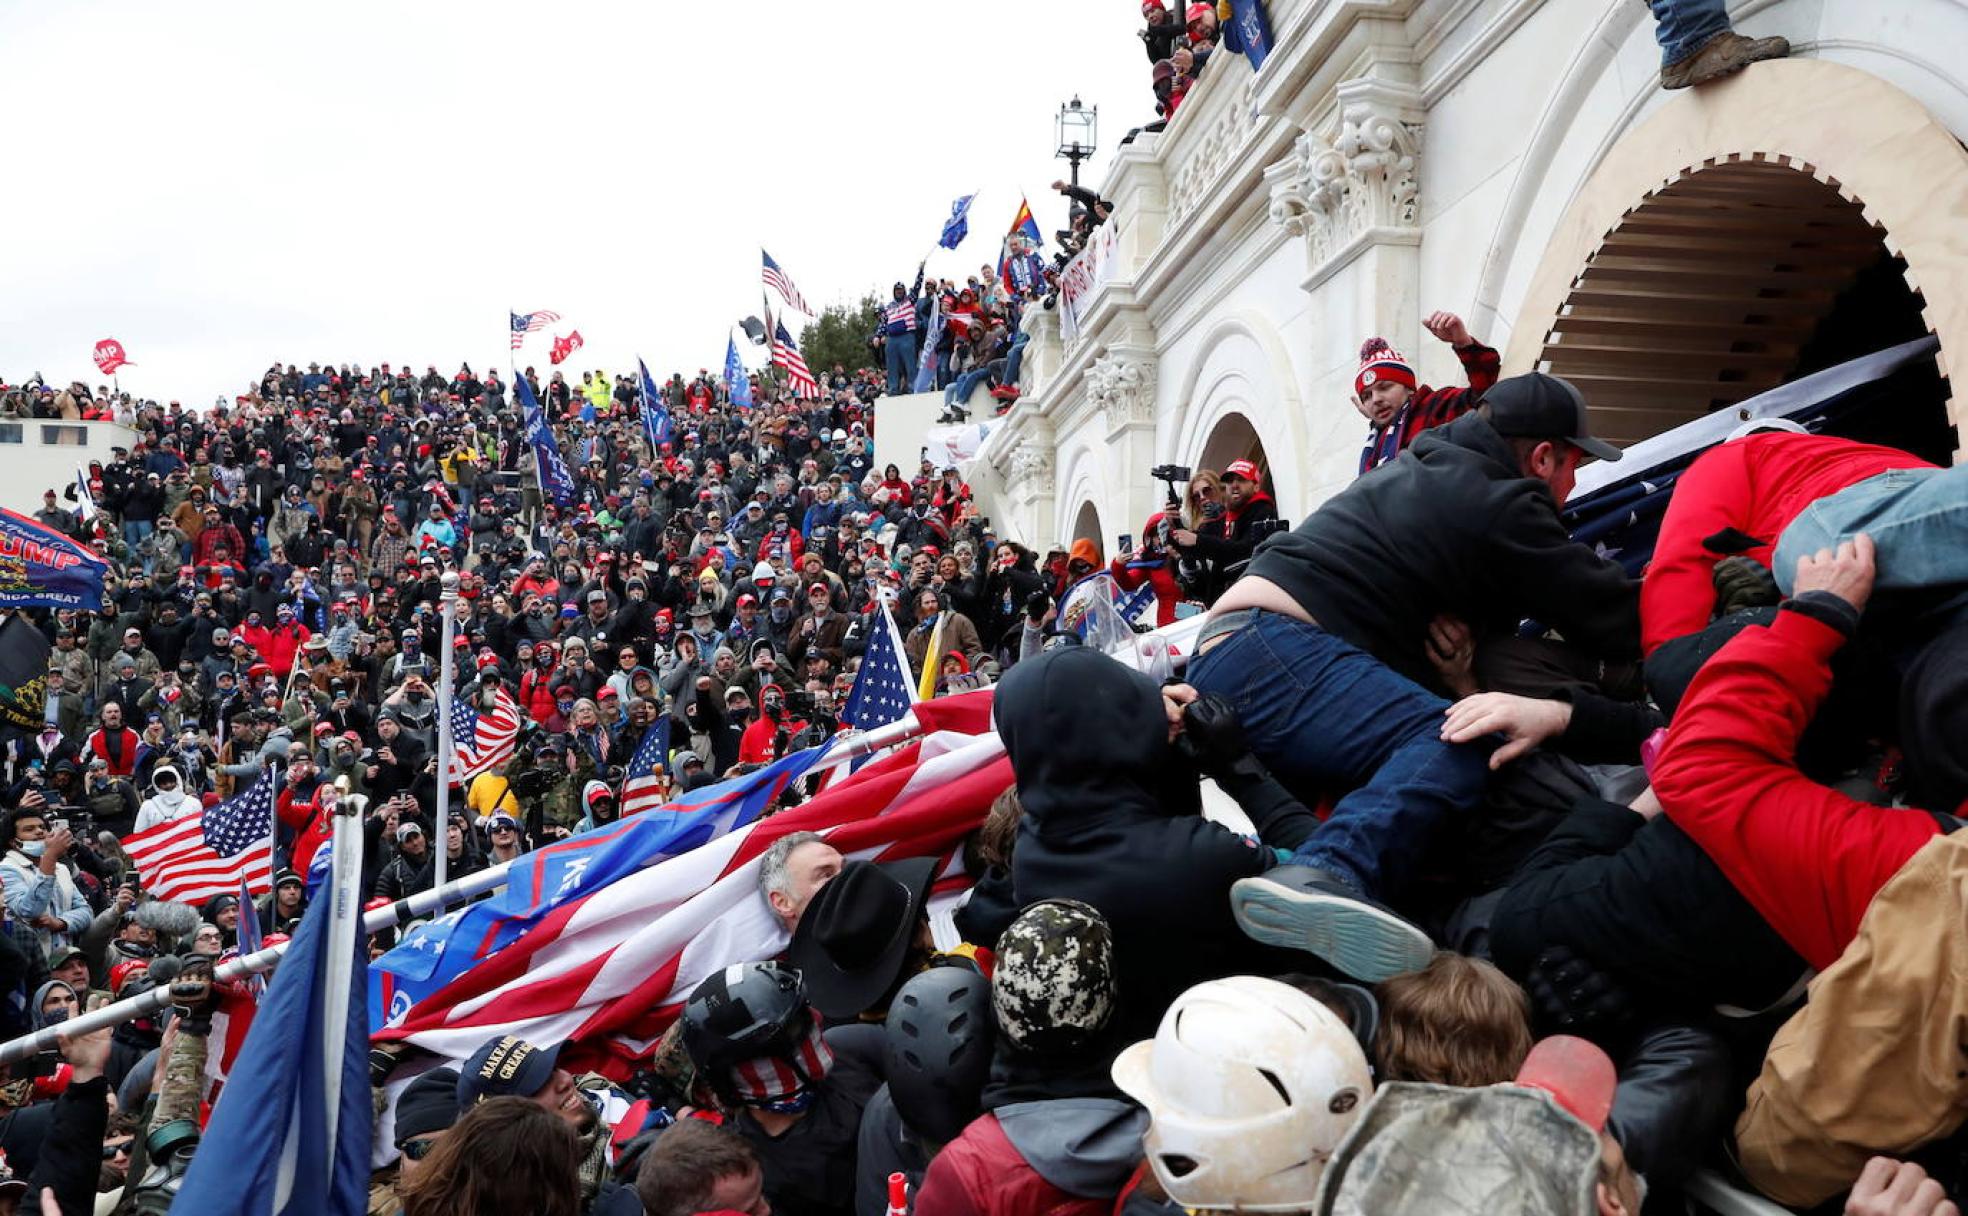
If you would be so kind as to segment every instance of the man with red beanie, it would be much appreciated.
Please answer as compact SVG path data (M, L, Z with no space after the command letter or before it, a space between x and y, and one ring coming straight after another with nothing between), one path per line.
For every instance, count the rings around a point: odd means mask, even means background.
M1498 377L1501 362L1497 351L1474 339L1458 315L1440 310L1427 317L1423 324L1433 336L1452 345L1469 378L1468 388L1431 388L1419 385L1413 366L1381 337L1370 338L1362 345L1360 366L1353 384L1355 406L1371 425L1358 471L1362 475L1396 458L1421 432L1455 419L1475 406Z

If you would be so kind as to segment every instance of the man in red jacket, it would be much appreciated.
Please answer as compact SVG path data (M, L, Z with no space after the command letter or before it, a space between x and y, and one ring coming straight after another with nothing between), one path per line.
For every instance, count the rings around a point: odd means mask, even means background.
M1649 657L1665 642L1706 629L1715 608L1714 567L1724 557L1739 554L1774 568L1774 548L1785 529L1814 503L1891 470L1935 467L1908 452L1826 436L1780 430L1753 434L1718 445L1695 460L1676 483L1641 590L1642 648Z
M1968 807L1968 697L1963 697L1968 637L1958 626L1928 645L1909 676L1902 735L1922 810L1874 807L1813 782L1795 768L1798 739L1830 688L1829 659L1853 632L1874 585L1874 548L1864 535L1798 561L1792 597L1769 626L1745 629L1704 666L1689 687L1652 777L1666 814L1705 850L1751 904L1821 974L1811 984L1809 1002L1777 1032L1735 1132L1742 1166L1756 1186L1785 1204L1810 1208L1852 1185L1872 1154L1903 1155L1954 1134L1968 1109L1960 1028L1968 1019L1968 909L1968 835L1954 833Z

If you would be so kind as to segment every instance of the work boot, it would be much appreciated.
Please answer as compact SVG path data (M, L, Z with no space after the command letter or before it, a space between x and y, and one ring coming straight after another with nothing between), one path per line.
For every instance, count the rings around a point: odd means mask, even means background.
M1231 904L1237 923L1248 936L1268 945L1307 951L1323 959L1347 975L1373 984L1424 968L1436 950L1427 934L1390 910L1364 897L1349 883L1328 871L1301 865L1278 866L1259 877L1241 879L1232 885Z
M1791 46L1783 36L1751 39L1728 29L1711 38L1695 53L1662 69L1662 89L1672 90L1696 86L1737 71L1755 62L1788 56Z

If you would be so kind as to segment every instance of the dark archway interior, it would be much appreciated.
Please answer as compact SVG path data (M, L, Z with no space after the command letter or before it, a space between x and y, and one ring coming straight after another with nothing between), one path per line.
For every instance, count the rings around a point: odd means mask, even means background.
M1541 366L1578 384L1591 406L1595 429L1616 443L1630 444L1825 368L1928 334L1921 296L1907 283L1905 262L1889 252L1884 233L1865 216L1863 205L1801 165L1753 158L1701 166L1647 196L1607 236L1577 279L1546 340ZM1822 429L1851 438L1902 447L1939 462L1949 462L1958 445L1947 412L1948 386L1933 361L1927 360L1841 398Z
M1212 429L1194 467L1221 473L1228 464L1241 458L1253 461L1263 473L1263 488L1268 493L1275 493L1270 464L1266 457L1262 441L1248 418L1241 414L1232 413L1222 418Z

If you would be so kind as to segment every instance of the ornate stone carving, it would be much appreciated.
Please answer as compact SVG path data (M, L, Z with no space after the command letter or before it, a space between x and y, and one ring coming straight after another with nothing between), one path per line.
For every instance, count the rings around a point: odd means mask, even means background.
M1052 444L1038 436L1029 436L1022 440L1012 452L1010 469L1015 492L1037 496L1050 495L1055 492L1055 475L1056 453Z
M1174 231L1208 196L1250 137L1257 123L1252 101L1254 76L1236 85L1223 108L1200 130L1183 124L1175 135L1184 145L1169 158L1172 165L1168 198L1168 231ZM1231 88L1225 72L1219 71L1216 78L1204 77L1182 104L1202 110L1215 99L1214 89Z
M1155 362L1137 355L1109 354L1099 359L1088 369L1086 377L1089 398L1098 407L1107 411L1110 429L1130 424L1153 424L1155 419L1157 375Z
M1310 263L1319 267L1364 234L1377 229L1414 229L1418 226L1420 125L1406 120L1399 109L1379 96L1351 100L1343 106L1338 134L1329 142L1310 132L1297 139L1289 156L1265 170L1271 194L1270 217L1289 231L1308 238Z

